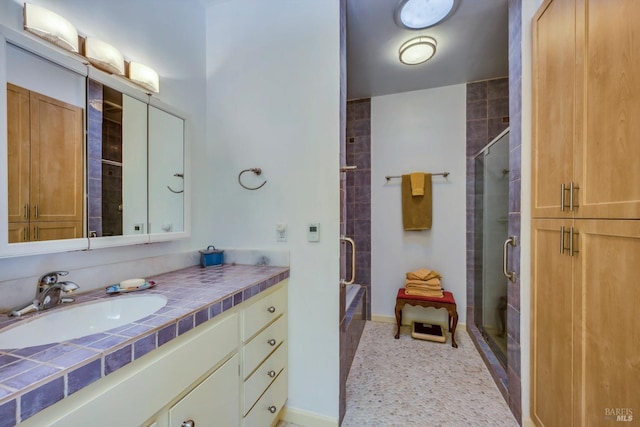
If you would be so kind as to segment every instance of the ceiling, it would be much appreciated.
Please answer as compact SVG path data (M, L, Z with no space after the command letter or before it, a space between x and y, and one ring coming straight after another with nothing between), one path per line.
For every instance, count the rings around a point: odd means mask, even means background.
M444 86L508 76L508 0L457 0L454 10L446 20L425 30L408 30L395 23L395 8L400 0L347 0L347 99L356 99ZM419 35L427 35L437 39L437 50L435 56L424 64L408 66L399 62L398 49L403 42Z

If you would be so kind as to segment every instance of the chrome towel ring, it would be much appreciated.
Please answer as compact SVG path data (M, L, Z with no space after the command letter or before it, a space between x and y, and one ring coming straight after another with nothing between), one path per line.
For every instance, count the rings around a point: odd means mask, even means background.
M179 194L184 192L184 190L175 190L169 186L166 187L173 193ZM184 174L178 173L176 173L172 176L176 177L180 177L178 178L184 179Z
M254 173L254 174L258 176L261 175L262 171L260 168L249 168L251 169L246 169L241 171L238 176L238 183L244 188L248 190L255 190L259 189L265 185L267 181L266 179L263 183L256 187L249 187L243 184L241 180L241 176L245 173L250 171Z

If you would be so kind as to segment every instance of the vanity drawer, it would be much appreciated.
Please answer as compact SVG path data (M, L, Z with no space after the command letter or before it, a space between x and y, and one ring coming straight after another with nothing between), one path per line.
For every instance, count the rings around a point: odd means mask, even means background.
M245 379L252 374L255 369L287 338L287 316L282 316L244 346L243 351L243 374Z
M244 419L244 427L265 427L274 425L277 420L279 413L286 403L288 390L288 370L284 369L265 393L258 401Z
M279 346L275 352L260 365L256 371L245 381L244 388L244 410L243 414L246 414L252 407L256 401L286 366L287 362L287 348L286 343Z
M277 318L286 311L287 303L287 287L281 287L280 289L255 302L244 311L243 326L243 333L242 337L243 341L247 341L261 329Z

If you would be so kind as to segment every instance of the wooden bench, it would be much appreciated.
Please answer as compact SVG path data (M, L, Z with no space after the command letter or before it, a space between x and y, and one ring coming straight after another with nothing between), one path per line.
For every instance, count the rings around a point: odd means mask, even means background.
M449 330L451 334L453 348L458 348L455 338L455 332L458 320L457 308L453 294L448 291L444 291L444 297L440 298L436 297L430 297L415 295L407 295L404 288L400 288L397 295L395 309L395 315L397 323L397 332L394 338L399 339L402 316L402 310L406 303L413 306L444 308L448 311L448 316Z

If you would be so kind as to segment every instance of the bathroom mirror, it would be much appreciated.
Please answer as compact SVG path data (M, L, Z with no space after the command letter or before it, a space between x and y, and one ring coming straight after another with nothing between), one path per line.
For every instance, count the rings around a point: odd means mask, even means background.
M184 119L155 106L149 106L149 232L153 235L185 231L184 222L185 187L184 172Z
M147 104L93 78L87 78L87 213L88 237L93 238L132 235L143 235L147 233Z
M7 165L7 172L0 175L0 188L7 188L0 198L0 217L7 225L0 233L0 257L101 248L184 238L189 235L185 222L185 212L188 195L185 191L185 120L171 107L157 100L127 80L107 74L92 67L81 57L61 51L22 33L0 26L0 164Z
M84 76L54 64L18 47L8 44L6 50L7 182L9 243L33 242L49 240L75 239L84 237L84 119L85 103Z

